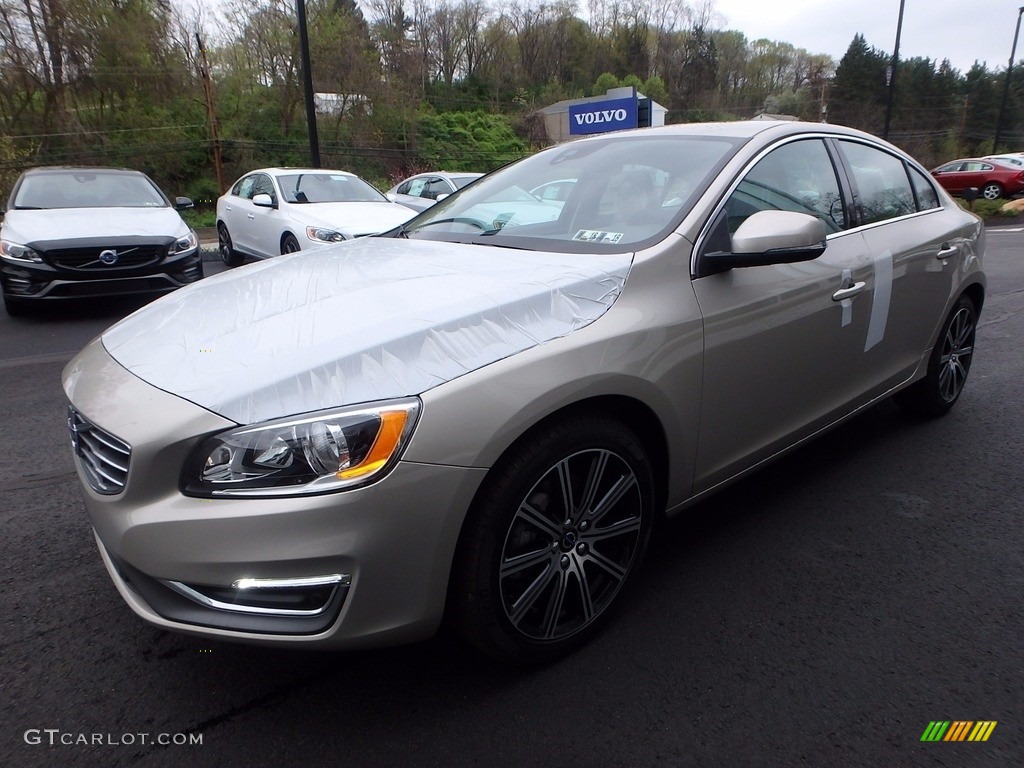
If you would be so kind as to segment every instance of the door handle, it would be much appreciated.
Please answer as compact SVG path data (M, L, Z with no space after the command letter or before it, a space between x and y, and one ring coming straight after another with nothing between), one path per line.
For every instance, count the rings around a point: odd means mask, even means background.
M252 213L246 215L249 220L254 220L254 214L250 214Z
M943 244L937 254L937 259L946 259L955 256L959 251L959 246L948 246L947 244Z
M862 292L866 286L866 282L857 282L838 290L832 295L832 301L841 301L852 298Z

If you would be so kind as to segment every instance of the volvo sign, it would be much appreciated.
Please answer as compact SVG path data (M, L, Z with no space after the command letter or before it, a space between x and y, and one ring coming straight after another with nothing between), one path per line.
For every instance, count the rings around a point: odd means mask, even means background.
M570 135L584 135L626 129L637 127L637 96L632 97L588 102L571 105L568 111Z

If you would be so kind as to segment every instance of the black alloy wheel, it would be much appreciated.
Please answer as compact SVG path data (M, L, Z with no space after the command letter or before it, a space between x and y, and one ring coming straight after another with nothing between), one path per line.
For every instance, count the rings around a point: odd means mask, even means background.
M233 243L225 223L218 223L217 227L218 237L218 249L222 260L225 265L229 267L233 267L241 265L244 261L244 257L233 248Z
M551 661L578 647L600 628L631 574L637 569L648 543L653 516L653 481L650 465L641 442L624 424L604 416L582 416L554 424L526 437L493 471L463 533L453 586L453 607L462 633L485 652L508 663L523 664Z
M940 416L948 412L959 398L964 388L973 359L978 315L973 301L968 296L961 296L946 320L930 357L926 376L910 387L898 393L894 399L901 406L913 412L928 416Z

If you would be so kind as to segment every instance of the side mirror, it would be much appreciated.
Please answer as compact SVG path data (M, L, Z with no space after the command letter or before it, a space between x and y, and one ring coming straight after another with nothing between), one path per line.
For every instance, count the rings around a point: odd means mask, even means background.
M450 196L450 193L439 193L436 197L434 201L439 202L445 199Z
M704 264L700 274L708 274L734 268L751 267L808 261L819 257L826 250L826 229L822 220L810 215L793 211L758 211L746 219L731 237L730 251L708 251L702 257Z
M182 197L180 196L175 198L175 208L179 211L193 208L194 204L192 200L187 197Z
M252 199L253 204L259 207L274 208L278 207L269 194L263 193L255 195Z

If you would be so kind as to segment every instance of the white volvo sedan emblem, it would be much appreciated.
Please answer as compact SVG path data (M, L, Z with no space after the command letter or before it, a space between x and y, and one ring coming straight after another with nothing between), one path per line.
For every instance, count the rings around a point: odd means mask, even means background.
M99 261L106 265L113 265L117 263L119 256L116 250L110 249L102 251L99 255Z

